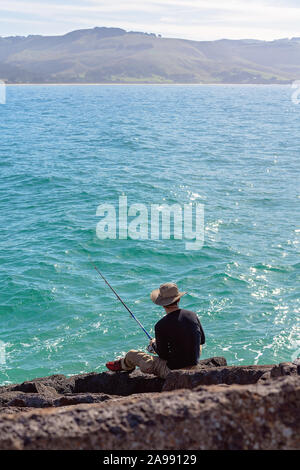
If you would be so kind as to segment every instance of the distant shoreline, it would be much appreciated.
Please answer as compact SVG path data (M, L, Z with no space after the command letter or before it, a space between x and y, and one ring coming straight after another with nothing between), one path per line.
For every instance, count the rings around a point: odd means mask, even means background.
M96 27L74 30L65 34L47 35L10 36L0 39L1 45L6 51L1 63L0 80L13 85L56 85L73 86L78 85L125 86L181 86L190 87L209 85L227 86L286 85L297 81L300 71L298 58L300 51L300 37L284 38L269 41L253 39L238 39L196 40L177 38L164 38L153 33L130 31L116 27ZM21 82L22 75L26 82Z
M6 86L291 86L292 82L290 83L5 83Z

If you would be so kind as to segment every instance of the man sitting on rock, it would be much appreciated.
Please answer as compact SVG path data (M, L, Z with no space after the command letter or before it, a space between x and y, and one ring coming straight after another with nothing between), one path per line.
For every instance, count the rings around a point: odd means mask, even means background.
M179 304L180 298L187 292L179 292L177 285L174 283L164 283L159 288L152 291L150 297L154 303L163 307L166 313L164 317L155 324L155 339L151 341L149 347L158 356L154 356L141 351L131 350L121 359L109 362L105 366L112 371L133 371L137 365L143 372L165 378L171 370L178 369L189 369L193 368L197 365L205 339L205 335L198 317L194 312L179 308Z

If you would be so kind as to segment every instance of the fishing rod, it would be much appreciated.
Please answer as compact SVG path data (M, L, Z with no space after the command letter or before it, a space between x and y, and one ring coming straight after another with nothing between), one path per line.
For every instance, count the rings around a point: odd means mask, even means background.
M127 310L135 321L136 321L147 336L150 340L151 342L152 338L140 322L132 312L127 306L117 293L105 278L99 270L94 264L93 266L94 268L105 282L110 288L118 299L123 305Z

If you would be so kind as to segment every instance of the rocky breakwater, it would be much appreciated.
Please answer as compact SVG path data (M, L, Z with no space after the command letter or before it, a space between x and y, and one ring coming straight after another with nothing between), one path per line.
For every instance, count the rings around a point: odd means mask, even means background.
M55 375L25 382L21 384L0 387L0 449L137 449L158 450L181 449L300 449L300 360L276 365L227 366L225 358L218 357L200 361L198 369L172 371L165 380L136 371L132 372L108 372L83 374L67 378L63 375Z

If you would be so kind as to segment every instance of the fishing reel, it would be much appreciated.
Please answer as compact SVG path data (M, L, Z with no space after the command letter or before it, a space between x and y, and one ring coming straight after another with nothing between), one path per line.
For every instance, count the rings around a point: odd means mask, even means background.
M151 340L150 344L147 346L147 350L150 354L151 353L155 354L156 352L156 347L155 340Z

